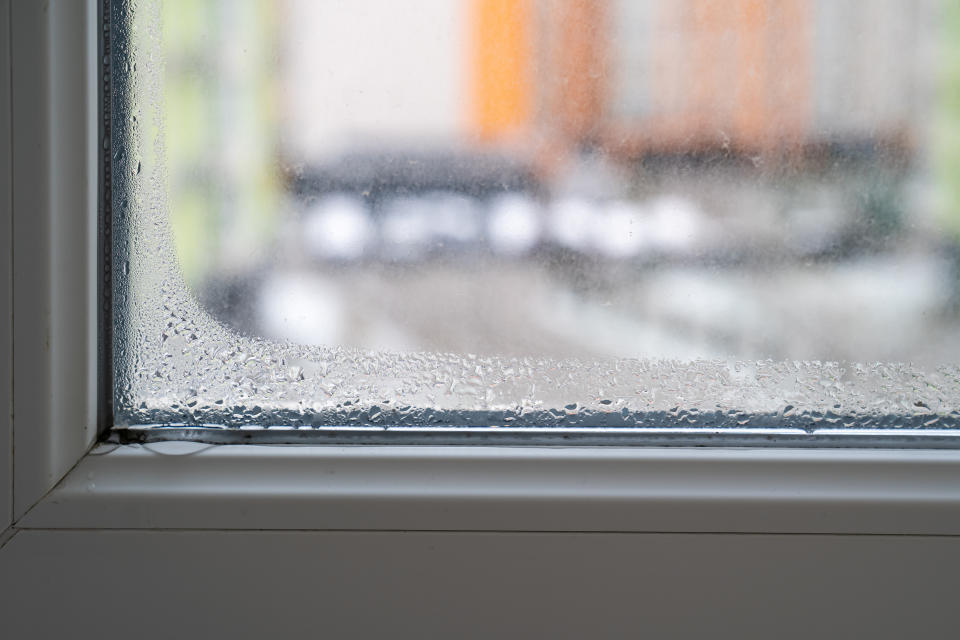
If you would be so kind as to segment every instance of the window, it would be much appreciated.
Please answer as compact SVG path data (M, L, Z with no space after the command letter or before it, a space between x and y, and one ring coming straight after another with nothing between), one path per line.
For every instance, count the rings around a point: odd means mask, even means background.
M581 443L660 442L801 443L950 445L958 425L960 319L955 310L950 153L935 144L956 126L949 106L951 34L939 19L944 3L892 1L867 10L858 4L792 0L778 2L507 0L330 3L139 0L114 3L112 150L116 423L124 439L193 438L224 441L258 432L265 441L539 441L576 436Z
M11 4L12 172L12 341L3 343L14 376L12 446L3 451L12 473L0 476L0 488L13 498L6 540L30 529L329 529L400 530L841 533L954 535L958 532L957 451L878 450L589 447L474 447L208 446L179 442L138 445L94 444L94 384L97 379L93 323L86 322L98 305L95 236L98 153L102 148L94 91L103 57L95 53L100 31L93 3ZM134 147L110 148L111 167L117 152Z

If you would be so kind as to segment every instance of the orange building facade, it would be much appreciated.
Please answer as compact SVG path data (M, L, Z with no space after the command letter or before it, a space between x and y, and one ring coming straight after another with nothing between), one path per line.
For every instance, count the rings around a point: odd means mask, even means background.
M827 142L868 139L898 144L909 142L918 89L915 82L921 22L930 3L883 0L866 13L862 4L845 0L472 0L471 116L476 137L485 141L523 139L549 148L596 146L627 158L652 153L695 153L721 150L739 154L788 152Z

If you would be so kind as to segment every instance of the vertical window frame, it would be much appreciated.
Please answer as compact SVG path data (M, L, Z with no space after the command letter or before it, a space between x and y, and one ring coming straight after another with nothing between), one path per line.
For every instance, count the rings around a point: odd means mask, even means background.
M96 334L95 295L96 198L98 174L95 167L97 136L95 1L35 3L29 0L9 0L8 9L10 32L11 188L12 324L12 520L16 521L54 486L90 447L95 439Z
M11 59L11 0L0 0L0 195L0 260L0 532L4 531L13 521L13 508L12 489L13 485L12 396L13 383L12 372L12 229L12 194Z

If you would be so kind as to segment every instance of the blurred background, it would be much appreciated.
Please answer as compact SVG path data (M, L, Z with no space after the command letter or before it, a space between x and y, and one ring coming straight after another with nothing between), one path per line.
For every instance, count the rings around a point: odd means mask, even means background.
M160 0L164 135L171 221L186 282L211 314L242 333L281 341L402 351L425 350L520 356L781 359L911 361L925 366L960 361L960 3L950 0Z

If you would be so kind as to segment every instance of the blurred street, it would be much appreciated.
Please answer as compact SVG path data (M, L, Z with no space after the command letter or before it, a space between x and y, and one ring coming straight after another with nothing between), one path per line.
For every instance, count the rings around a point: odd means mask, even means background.
M792 266L771 272L762 268L705 270L693 267L666 267L639 274L569 273L569 280L532 263L453 265L434 264L407 270L345 269L322 274L310 270L272 273L260 292L259 307L263 310L253 331L308 344L339 344L389 350L466 352L517 356L602 357L789 359L873 361L910 361L920 364L944 363L960 356L960 335L956 320L943 305L950 268L948 261L927 255L867 258L838 265ZM582 286L594 276L602 278L586 293Z

